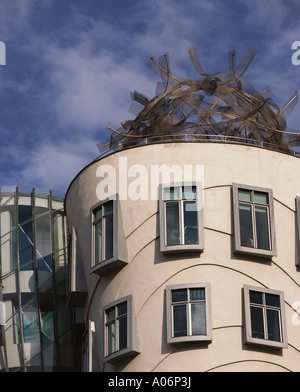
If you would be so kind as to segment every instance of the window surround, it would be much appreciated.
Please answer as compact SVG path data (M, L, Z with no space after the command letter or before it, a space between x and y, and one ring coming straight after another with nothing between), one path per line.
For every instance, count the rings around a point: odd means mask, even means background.
M244 330L244 338L246 344L252 344L271 347L278 349L286 348L288 345L287 338L286 323L285 308L284 299L284 295L283 291L276 290L259 287L254 286L244 285L243 289L244 295L244 315L245 319ZM271 340L264 338L252 337L251 319L250 306L250 291L259 292L259 293L275 295L279 297L280 305L274 309L279 310L280 330L280 334L281 338L280 341ZM264 308L264 316L263 316L265 332L266 334L266 319L265 312L268 307L265 303L262 305L258 305L259 307Z
M91 241L91 272L101 275L105 275L115 269L123 266L128 263L127 258L126 242L123 231L122 220L119 207L119 200L118 195L114 195L104 200L99 202L91 207L90 211ZM113 205L113 209L112 213L113 217L113 243L112 256L97 263L95 261L95 215L98 210L107 203L112 201Z
M203 216L203 192L202 183L193 181L188 183L180 182L164 184L160 184L159 195L159 208L160 230L160 251L166 254L173 252L202 252L204 249L204 239ZM191 199L196 201L197 214L198 234L198 244L184 244L182 239L184 230L183 225L183 205L182 190L185 187L196 187L196 199ZM179 201L180 205L179 218L180 244L172 245L167 245L166 243L167 239L166 208L165 209L166 200L164 200L164 191L168 188L176 188L180 188L180 198L173 200L175 201Z
M189 284L179 284L167 286L165 291L166 297L166 311L167 333L167 343L172 344L191 342L212 342L212 334L211 311L211 304L210 283L191 283ZM206 330L206 334L178 336L176 337L173 336L173 317L172 292L176 290L185 289L198 289L201 288L205 289L205 312ZM191 330L191 311L189 306L188 315L188 323ZM188 306L195 301L189 299L189 300L185 302Z
M129 357L139 354L140 352L139 342L137 328L137 323L134 315L133 302L132 295L129 295L112 302L107 305L103 307L103 362L109 362L114 363ZM118 307L122 303L127 303L127 308L126 312L127 322L126 326L127 330L126 343L126 347L120 350L113 352L109 354L107 351L108 340L107 329L107 322L106 317L108 310ZM116 333L116 340L119 336L118 330Z
M67 281L68 285L67 292L67 302L68 306L73 307L83 307L87 295L87 291L85 277L83 272L82 261L80 255L80 253L77 248L77 238L76 231L74 227L71 228L70 235L69 257L68 262L68 277Z
M92 372L93 370L93 350L95 331L95 324L93 321L89 320L86 328L83 334L82 341L82 372Z
M256 256L267 258L272 258L273 256L277 256L276 244L275 227L274 211L273 200L273 193L272 189L245 185L233 183L232 185L233 207L234 238L234 253L251 255ZM241 239L240 235L241 231L239 216L239 197L238 193L239 189L241 189L255 192L264 193L268 195L268 221L269 235L270 249L262 249L258 247L245 246L241 245ZM250 203L254 206L254 201Z

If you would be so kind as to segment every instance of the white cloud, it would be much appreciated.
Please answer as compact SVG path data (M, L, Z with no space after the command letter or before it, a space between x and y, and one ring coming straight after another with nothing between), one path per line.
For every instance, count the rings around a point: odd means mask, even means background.
M27 166L22 170L21 170L17 179L20 185L29 186L34 186L61 191L65 191L68 185L81 169L91 162L87 157L89 155L91 156L95 153L93 144L88 140L83 139L75 142L70 141L69 144L54 145L49 142L40 146L38 150L32 151L31 156L29 157Z
M268 84L284 102L298 88L300 71L291 65L289 57L286 64L281 57L281 69L273 63L283 53L289 53L286 48L300 31L294 24L289 25L287 21L291 12L284 1L241 1L237 10L231 3L218 0L209 2L200 0L179 1L167 0L136 3L130 15L124 11L124 20L119 26L112 20L96 19L93 12L84 15L79 13L75 2L70 2L69 16L63 25L57 25L52 29L38 29L36 18L34 25L32 17L37 5L44 10L51 7L60 7L60 2L29 0L2 0L3 11L0 15L9 40L17 39L23 52L36 61L36 65L32 64L31 72L23 72L22 78L6 80L2 77L3 85L23 96L35 92L40 104L32 108L31 121L39 127L37 134L40 139L33 145L22 146L24 168L18 175L21 183L64 189L81 168L97 156L96 143L111 136L106 129L109 120L117 124L132 117L128 112L130 104L130 91L137 90L153 98L157 77L144 66L150 55L159 56L169 51L172 70L182 76L197 77L187 54L186 47L194 43L198 49L201 62L208 73L228 70L227 52L235 48L239 59L250 44L264 50L257 57L246 74L246 79L258 89ZM11 160L10 151L19 162L19 153L7 146L7 160ZM42 83L36 76L42 76ZM290 1L294 8L297 3ZM30 129L30 124L26 124L26 129ZM57 145L54 140L60 140Z

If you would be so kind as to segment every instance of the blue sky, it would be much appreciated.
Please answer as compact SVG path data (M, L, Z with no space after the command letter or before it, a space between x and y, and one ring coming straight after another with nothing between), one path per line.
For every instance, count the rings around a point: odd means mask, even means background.
M300 91L300 67L292 64L292 43L300 39L300 1L293 0L112 0L0 0L0 40L6 44L6 65L0 68L0 186L34 187L65 192L70 182L79 171L98 156L97 143L109 138L107 126L110 121L120 126L121 121L134 118L128 111L131 103L130 92L136 90L152 98L155 93L157 76L145 65L151 54L157 58L168 51L173 72L189 78L197 78L197 74L193 67L187 54L187 47L195 44L204 70L209 73L228 71L228 52L235 49L238 61L250 46L254 46L259 52L244 76L258 91L267 86L271 88L273 100L281 107L296 90ZM300 101L288 119L288 127L300 129Z

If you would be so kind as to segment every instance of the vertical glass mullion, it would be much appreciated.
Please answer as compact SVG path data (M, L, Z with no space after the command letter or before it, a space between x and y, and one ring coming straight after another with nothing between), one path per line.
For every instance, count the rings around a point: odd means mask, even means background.
M255 209L254 196L254 192L252 189L251 194L251 208L252 222L253 240L254 244L254 248L257 248L257 235L256 224Z

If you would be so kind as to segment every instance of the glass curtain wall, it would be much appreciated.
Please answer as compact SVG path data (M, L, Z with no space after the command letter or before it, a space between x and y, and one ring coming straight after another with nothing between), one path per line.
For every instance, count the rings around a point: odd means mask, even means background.
M47 194L36 194L35 189L30 192L22 192L17 188L12 192L0 192L0 235L1 239L0 254L0 317L1 329L0 352L0 371L74 371L71 325L71 311L66 306L66 281L68 253L67 228L66 218L64 212L64 200L53 196L51 191Z

